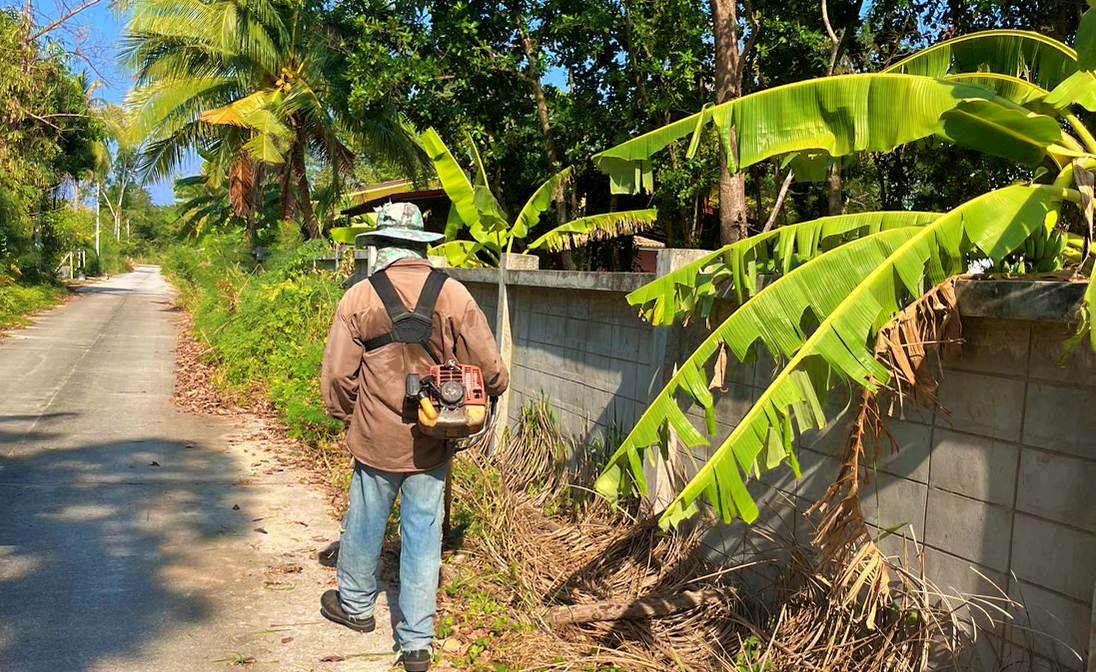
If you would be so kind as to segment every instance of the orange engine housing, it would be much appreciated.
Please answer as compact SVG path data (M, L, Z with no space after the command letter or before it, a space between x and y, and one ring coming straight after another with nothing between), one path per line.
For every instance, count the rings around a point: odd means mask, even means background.
M472 436L484 429L488 414L488 402L481 369L475 366L463 365L451 361L444 364L432 366L424 378L410 377L409 388L423 382L416 393L413 389L408 394L419 397L418 424L421 431L428 436L446 439L457 439Z
M482 372L480 367L469 365L450 363L431 366L428 375L434 379L436 387L441 388L446 382L458 382L464 390L463 405L474 405L485 406L487 402Z

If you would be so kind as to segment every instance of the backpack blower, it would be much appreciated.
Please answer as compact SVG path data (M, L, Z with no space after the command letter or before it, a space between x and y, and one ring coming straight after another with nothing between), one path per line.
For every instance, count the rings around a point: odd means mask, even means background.
M385 272L375 273L369 280L384 305L393 325L392 331L370 339L363 344L365 350L370 351L394 342L419 344L435 362L425 374L411 373L406 377L406 399L416 408L417 426L424 435L447 440L476 438L486 432L493 416L494 401L487 398L481 367L461 364L453 360L444 361L430 348L435 304L447 277L443 272L432 270L426 280L415 307L411 312L406 309Z

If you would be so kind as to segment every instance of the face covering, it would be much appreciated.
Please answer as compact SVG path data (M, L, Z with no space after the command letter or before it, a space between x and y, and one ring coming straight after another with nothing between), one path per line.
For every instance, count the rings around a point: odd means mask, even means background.
M395 244L378 248L377 253L377 257L374 272L382 270L393 263L403 259L425 259L425 251L408 247L401 247Z

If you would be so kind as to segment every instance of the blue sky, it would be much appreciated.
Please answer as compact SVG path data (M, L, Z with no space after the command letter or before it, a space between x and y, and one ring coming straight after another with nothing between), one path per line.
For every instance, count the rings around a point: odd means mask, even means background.
M97 96L111 103L122 104L132 83L131 73L120 61L120 40L127 17L111 9L110 0L100 0L97 4L83 11L50 34L51 38L62 42L70 52L78 54L70 63L74 70L86 72L94 80L100 81L101 85L96 92ZM175 177L199 173L201 163L198 155L192 154L179 169L177 174L162 182L146 185L155 203L170 204L174 199L172 184ZM46 26L72 9L84 4L85 0L31 0L36 22L40 26ZM545 75L544 80L546 84L567 88L566 71L552 67ZM0 0L0 6L22 11L26 0Z
M119 61L119 41L127 17L112 11L108 0L101 0L98 4L85 10L49 35L65 44L66 48L79 54L71 63L74 70L87 72L92 79L101 81L102 85L96 92L96 96L115 104L122 104L132 83L131 74ZM68 11L84 4L83 0L31 0L36 22L40 26L48 25ZM161 183L147 185L155 203L168 204L173 202L172 178ZM195 155L183 165L177 176L196 173L200 170L200 161ZM0 0L0 6L14 8L20 11L26 6L22 0Z

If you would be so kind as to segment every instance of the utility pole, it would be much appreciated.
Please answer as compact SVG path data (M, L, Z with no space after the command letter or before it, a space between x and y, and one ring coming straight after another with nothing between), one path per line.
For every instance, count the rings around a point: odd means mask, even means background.
M100 248L100 197L101 183L96 180L96 192L95 215L95 248L97 265L99 264Z

